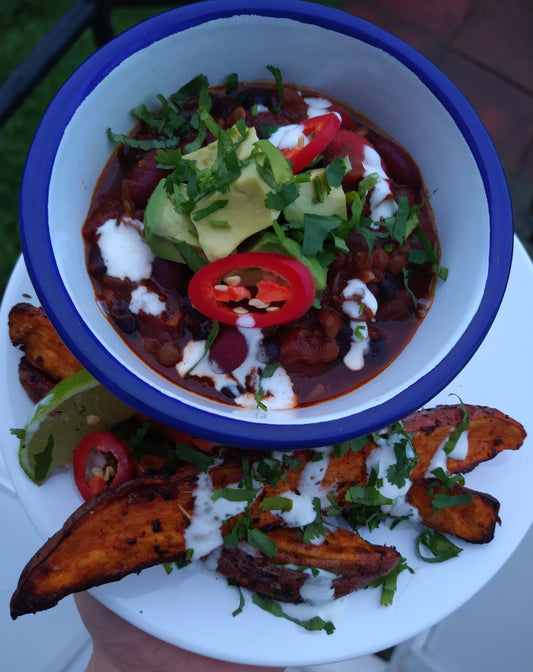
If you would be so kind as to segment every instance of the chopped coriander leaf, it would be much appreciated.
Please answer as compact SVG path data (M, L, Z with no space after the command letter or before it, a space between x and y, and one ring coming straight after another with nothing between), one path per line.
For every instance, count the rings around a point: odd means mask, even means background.
M323 185L321 180L319 176L317 176L313 179L314 197L313 202L318 203L323 203L325 198Z
M213 325L209 333L205 343L204 350L201 358L186 372L185 377L189 375L200 362L202 361L209 351L219 332L219 322L214 319Z
M256 151L254 155L258 163L265 169L265 160L268 162L273 179L276 184L281 184L287 182L294 182L294 176L286 159L281 151L268 140L258 140L255 144Z
M360 197L366 197L370 191L374 188L379 180L379 175L376 173L370 173L361 179L358 185L357 193L358 193Z
M279 125L274 125L270 126L264 122L261 122L257 130L258 137L261 139L268 139L279 127Z
M279 496L272 496L270 497L266 497L261 501L260 506L261 509L267 511L283 511L281 512L291 511L293 506L293 501L287 497Z
M254 604L275 616L284 618L300 626L309 631L318 631L323 630L328 634L333 634L335 627L333 623L325 621L320 617L317 616L308 620L301 620L290 616L285 613L279 603L254 593L252 599Z
M200 255L189 245L183 241L179 241L176 239L171 239L174 245L192 271L195 272L204 266L208 262Z
M275 210L282 210L285 208L297 199L299 194L297 185L293 182L287 182L280 185L276 185L274 190L268 193L265 199L265 205L269 208Z
M132 138L124 134L115 133L108 129L108 134L112 142L121 143L129 147L146 151L153 149L162 149L175 147L177 143L176 138L154 139L140 139Z
M191 119L191 126L197 130L197 135L195 139L186 145L185 144L184 150L185 154L191 153L201 148L205 143L207 135L207 130L205 124L201 124L197 123L197 115Z
M224 545L234 549L241 540L245 539L250 525L251 524L249 511L247 511L244 516L238 518L230 531L224 535L223 540Z
M248 529L247 534L247 539L248 543L256 548L269 558L274 558L277 554L277 545L274 540L270 539L265 533L258 529L253 527Z
M443 449L446 455L450 455L453 451L459 439L463 432L467 430L469 423L469 419L467 411L465 406L462 400L458 397L463 413L462 418L460 422L452 432L448 438L445 444Z
M343 220L337 216L327 216L308 213L304 213L304 236L302 244L302 253L308 257L313 257L324 250L324 244L328 234L338 227Z
M367 329L366 325L358 325L354 330L354 336L358 339L363 341L366 337L367 333Z
M303 467L301 462L290 454L284 454L282 458L282 463L288 470L295 471Z
M342 514L342 510L337 503L335 496L333 492L329 492L327 495L327 498L330 503L330 507L327 511L326 515L330 517L334 517Z
M284 93L282 77L281 72L279 68L273 65L268 65L267 68L270 71L274 78L278 93L279 101L277 105L275 106L274 111L279 111L283 105L284 99Z
M336 188L342 186L342 181L345 175L351 168L348 157L341 159L336 157L325 167L325 175L328 188Z
M320 499L318 497L314 497L312 503L316 516L314 521L303 528L303 543L309 543L314 539L316 539L328 533L328 528L323 524Z
M468 492L458 494L436 493L432 499L432 507L435 512L444 508L448 508L461 505L470 504L472 500L472 494Z
M355 504L375 506L389 505L393 503L392 500L382 495L376 487L371 485L367 485L365 486L351 486L347 491L345 497L346 501Z
M406 240L407 236L406 227L409 214L409 203L407 197L401 195L398 200L398 208L394 217L390 218L391 222L390 232L392 239L401 244Z
M396 463L390 465L387 471L387 478L390 483L400 488L404 486L408 479L412 470L418 462L418 458L411 443L407 437L405 437L394 443L394 451L396 459Z
M266 365L261 374L260 377L257 391L254 398L258 407L262 408L263 410L267 410L267 407L261 401L265 393L262 384L264 380L269 378L273 376L275 372L280 365L278 361L277 363L274 363Z
M175 454L178 459L191 463L198 467L201 471L206 472L213 465L214 461L212 457L196 449L185 443L180 443L175 446Z
M203 209L196 211L191 218L195 221L199 221L210 215L214 212L223 208L227 205L228 201L227 199L219 199L214 201L207 207Z
M358 437L345 441L341 443L334 445L333 450L333 455L336 457L340 457L346 454L350 450L355 453L365 447L372 439L370 435L364 435L366 436Z
M250 463L248 458L244 458L241 462L242 469L243 473L243 478L240 487L250 490L254 487L252 474L251 472Z
M457 484L464 485L465 480L462 474L457 474L453 475L446 471L442 467L438 467L430 473L441 482L445 489L450 490Z
M221 488L217 488L213 490L212 499L214 501L221 498L234 502L253 502L260 490L251 488L253 489L236 488L225 487Z
M436 247L432 246L427 236L418 222L415 229L417 236L421 242L424 250L435 271L437 270L439 263L438 255L436 249Z
M371 531L378 528L382 522L388 519L388 515L382 511L381 506L375 506L360 504L355 504L349 509L342 512L342 517L355 532L366 526Z
M226 83L226 88L225 90L226 94L229 94L236 90L238 87L239 82L237 73L232 73L227 76Z
M378 579L369 584L369 587L376 588L381 586L382 590L380 602L381 606L390 606L393 601L394 595L397 589L397 580L401 572L408 570L412 575L414 572L407 564L406 560L402 557L398 565L385 576Z
M421 265L430 261L424 249L410 247L408 253L408 262L414 264Z
M245 605L245 599L244 594L240 586L231 582L232 581L228 580L228 584L230 585L234 585L236 588L238 592L239 596L239 605L232 613L233 618L243 612L242 611Z
M277 487L278 480L281 478L281 461L270 459L258 462L255 468L255 475L257 479L268 484L272 487Z
M431 530L425 530L417 537L416 546L419 557L424 561L430 563L437 563L445 561L457 556L464 550L452 543L449 539L439 532Z
M170 100L175 103L178 107L183 108L188 99L199 94L202 89L207 89L209 82L208 78L204 75L201 74L196 76L170 96Z

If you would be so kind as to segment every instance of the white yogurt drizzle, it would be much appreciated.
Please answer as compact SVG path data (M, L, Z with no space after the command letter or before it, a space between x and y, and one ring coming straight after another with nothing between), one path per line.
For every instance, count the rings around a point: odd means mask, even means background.
M377 300L364 282L359 279L350 279L342 292L343 300L343 310L350 318L350 322L352 333L351 346L343 361L348 368L354 371L361 370L364 366L364 358L369 348L370 341L367 323L362 318L362 313L370 311L372 315L376 314L378 306Z
M464 430L460 435L452 451L447 455L444 449L447 441L449 437L446 437L435 452L425 475L426 479L433 476L432 472L441 467L445 471L447 471L447 459L465 460L468 454L468 431Z
M194 560L199 559L207 555L222 545L223 541L221 530L221 524L229 518L245 511L247 505L246 501L234 502L221 497L213 501L213 485L209 473L201 473L198 477L197 485L195 490L193 514L189 525L185 531L185 544L186 550L192 550ZM237 487L237 484L229 487Z
M243 328L239 330L246 339L248 350L247 355L243 363L230 373L221 373L216 371L211 362L208 355L204 356L206 341L190 341L184 349L182 359L176 365L177 373L183 377L192 369L191 376L210 378L214 388L220 391L227 388L235 395L234 404L244 408L257 408L257 403L254 392L241 393L241 388L245 388L246 383L255 382L255 389L259 389L260 373L265 367L265 363L262 348L262 330L254 328ZM271 376L260 381L265 394L262 401L268 410L280 410L294 408L297 404L297 399L292 387L292 383L289 376L280 365Z
M366 145L362 162L364 170L363 176L366 177L372 174L377 174L378 179L370 194L370 217L375 223L394 215L398 207L393 197L391 186L392 182L384 169L381 157L373 147ZM310 140L303 135L303 126L299 124L290 124L278 128L269 138L270 142L281 150L289 150L299 145L304 147ZM309 97L304 99L308 106L307 111L307 117L311 118L325 114L332 107L332 102L324 98L317 98Z
M245 511L250 502L244 501L233 502L223 497L213 500L214 488L209 472L199 474L194 499L194 507L190 522L185 532L185 548L192 553L193 561L205 557L207 568L216 571L223 543L221 527L228 519ZM384 512L396 518L409 518L414 521L419 520L418 512L405 501L411 482L407 476L403 485L399 486L389 481L387 473L390 467L396 463L395 444L405 442L406 458L416 457L414 448L407 435L389 428L374 434L375 448L366 459L368 473L375 472L379 491L393 503L381 507ZM280 493L281 497L292 500L292 510L288 512L278 512L285 526L293 528L302 528L315 521L316 515L312 500L319 498L322 510L329 507L328 490L322 486L333 451L333 446L314 449L317 459L308 461L301 471L298 484L294 490ZM325 610L332 616L331 607L341 607L342 600L335 600L334 580L338 577L335 573L316 568L303 568L287 565L287 567L306 573L306 578L300 589L300 595L304 603L295 607L288 604L282 605L285 613L303 618L308 609L318 607ZM467 432L463 432L451 455L457 459L465 459L467 451ZM243 541L238 545L243 551L254 556L259 554L258 549ZM267 460L282 461L286 453L281 451L273 451ZM263 484L254 479L251 486L257 490L256 497L261 496ZM440 457L434 460L435 465L443 458L445 441L438 450ZM225 487L238 489L240 484L235 483ZM323 539L314 539L312 543L322 544ZM222 463L218 459L214 465Z
M305 602L311 605L324 604L333 601L335 596L335 590L333 582L336 577L335 573L320 569L313 570L306 568L303 572L308 576L300 589L300 596Z
M419 520L418 511L405 500L412 482L407 477L402 487L390 482L387 473L390 466L396 464L397 460L394 449L396 443L406 440L406 454L408 458L416 455L411 442L402 434L393 433L377 439L377 447L370 454L367 459L367 468L370 473L373 469L377 475L379 492L388 499L392 500L392 504L386 504L381 507L384 512L396 517L408 517L412 520Z
M220 391L227 387L234 396L234 403L243 408L257 408L256 392L240 393L246 382L256 380L258 389L260 373L265 364L261 356L262 340L262 331L254 327L253 315L245 315L236 322L248 343L248 354L242 365L230 373L220 373L215 370L205 352L205 341L190 341L184 349L182 359L175 367L182 378L194 368L192 376L209 378L214 388ZM142 234L143 223L128 217L120 220L110 219L98 228L98 244L109 275L139 283L149 278L154 257ZM352 340L350 349L344 359L344 364L354 372L362 369L370 341L366 322L359 318L362 306L366 306L375 314L377 310L377 302L364 283L354 279L349 282L343 293L344 299L343 310L351 318ZM383 170L380 155L369 146L365 151L363 164L366 175L377 172L379 179L370 195L371 217L375 220L390 216L396 211L397 206L392 197L389 178ZM261 401L268 410L287 410L298 406L290 378L282 367L278 367L272 376L261 381L265 395ZM165 309L165 304L157 294L148 290L145 286L139 285L132 292L129 308L132 313L142 312L151 315L160 315ZM289 149L309 141L303 134L303 124L290 124L279 128L269 139L279 149ZM326 113L333 103L325 98L306 98L308 118Z
M98 243L103 261L106 266L108 275L124 280L129 279L134 282L139 282L150 277L154 256L150 248L145 242L141 232L144 227L140 221L128 218L124 218L120 220L112 219L108 220L98 228Z
M321 459L311 460L307 463L301 472L297 492L284 492L281 497L292 500L292 510L278 513L287 527L303 527L313 522L317 516L313 504L313 500L318 497L322 509L328 507L327 491L321 487L332 453L332 447L325 447L314 452L318 455L322 455ZM310 542L317 545L322 543L322 538L317 537Z
M144 285L138 285L132 292L129 306L129 310L133 313L137 314L141 312L151 315L157 316L164 312L166 306L166 302L162 300L157 293L149 291Z

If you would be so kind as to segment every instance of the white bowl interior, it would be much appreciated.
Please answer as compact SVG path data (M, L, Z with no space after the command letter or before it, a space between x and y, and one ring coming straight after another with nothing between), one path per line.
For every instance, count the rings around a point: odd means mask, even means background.
M440 101L414 73L387 52L361 41L315 25L284 19L245 15L213 20L155 42L127 58L95 87L73 116L63 135L52 171L49 193L49 216L52 247L63 282L77 304L79 314L121 363L172 399L222 415L245 419L255 423L312 423L344 417L391 399L437 365L463 334L479 305L488 273L489 243L489 212L484 187L476 162L456 123ZM337 399L306 408L262 414L207 400L167 382L132 353L99 310L85 265L81 227L87 213L95 184L114 147L107 138L106 128L128 133L134 122L128 110L142 103L155 107L157 93L169 95L194 76L204 72L212 84L222 83L229 73L237 72L241 80L248 81L270 78L266 66L270 64L280 67L285 81L299 83L348 104L406 146L422 171L435 213L442 247L442 265L450 267L447 281L438 283L432 308L408 346L386 371L362 387ZM473 240L477 254L471 254Z

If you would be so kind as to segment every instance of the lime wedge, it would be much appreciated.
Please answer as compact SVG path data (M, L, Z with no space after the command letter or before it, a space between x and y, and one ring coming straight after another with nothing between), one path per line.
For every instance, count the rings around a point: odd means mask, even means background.
M72 460L72 452L82 438L93 431L106 430L115 424L132 416L136 412L118 399L85 370L80 370L57 384L46 397L36 404L32 414L22 431L12 431L20 437L19 458L21 466L30 479L39 484L43 483L53 472L69 464Z

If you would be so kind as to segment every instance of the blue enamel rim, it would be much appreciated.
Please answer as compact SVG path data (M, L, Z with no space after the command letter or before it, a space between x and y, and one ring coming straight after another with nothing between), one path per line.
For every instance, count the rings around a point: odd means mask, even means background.
M471 105L443 73L413 48L389 33L355 16L316 4L295 0L273 0L251 4L243 0L208 0L168 11L152 18L118 36L94 54L74 73L57 94L41 121L28 155L20 193L20 222L22 249L29 275L44 308L62 338L76 357L98 380L126 403L165 423L192 434L230 445L252 448L301 448L331 444L368 433L398 420L424 405L449 383L469 361L483 340L496 315L505 290L512 260L513 240L512 213L508 189L500 161L486 130ZM83 322L62 281L53 257L47 217L48 189L53 163L63 132L77 108L97 84L125 58L156 41L208 21L235 15L246 14L287 18L320 26L355 38L387 51L418 76L446 108L461 131L478 165L488 200L490 220L499 224L490 231L490 264L484 293L480 306L460 340L444 360L398 396L375 407L344 418L309 424L261 424L215 415L208 411L191 407L152 389L115 361Z

